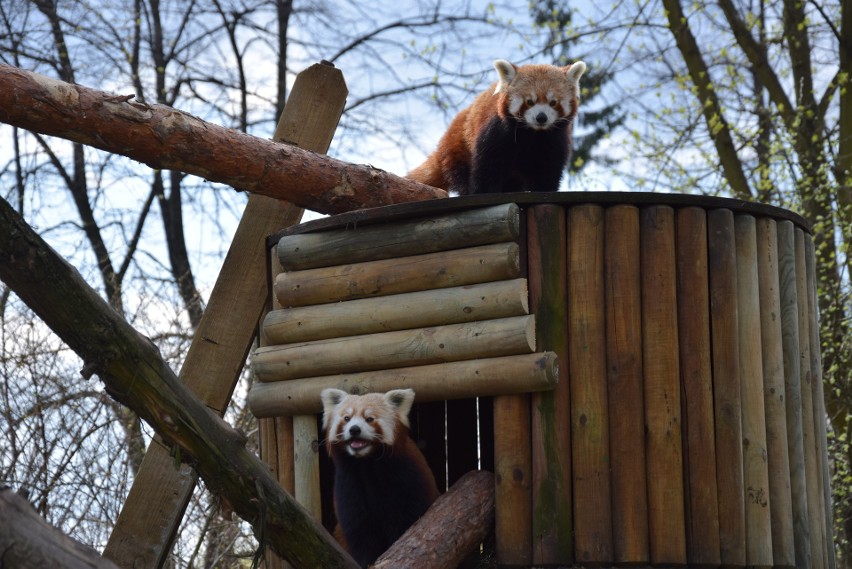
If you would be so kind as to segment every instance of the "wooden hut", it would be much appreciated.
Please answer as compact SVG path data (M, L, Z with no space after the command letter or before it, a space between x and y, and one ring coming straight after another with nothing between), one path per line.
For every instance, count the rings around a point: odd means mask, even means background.
M331 525L331 468L318 441L319 391L331 385L354 393L412 386L419 402L413 414L413 432L440 483L449 486L468 470L483 469L496 473L496 553L499 566L833 567L831 514L817 322L813 241L806 221L783 209L718 198L644 193L527 193L466 197L384 207L338 215L292 227L269 239L270 277L275 302L262 323L262 342L251 358L256 380L248 404L261 421L262 453L285 487L318 518Z

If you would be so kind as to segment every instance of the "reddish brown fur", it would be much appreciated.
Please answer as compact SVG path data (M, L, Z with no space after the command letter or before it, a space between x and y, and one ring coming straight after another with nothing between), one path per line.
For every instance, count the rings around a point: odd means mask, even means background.
M533 104L558 101L557 105L549 104L558 113L560 124L569 123L566 131L568 154L570 155L571 122L577 113L579 98L578 78L585 69L585 64L578 62L570 80L567 73L573 66L563 67L539 64L513 66L515 74L508 83L504 83L502 72L500 81L478 96L471 105L463 110L456 116L439 142L436 151L429 155L424 163L410 172L406 177L425 184L462 194L493 190L483 190L477 187L476 162L494 146L494 137L503 136L498 134L484 141L482 136L497 118L504 123L514 121L524 127L524 113L529 107L527 100L534 95ZM524 102L515 114L510 111L510 100L514 97ZM556 190L555 188L531 188L538 190ZM569 101L566 109L562 101ZM567 162L568 156L560 157ZM501 70L496 61L494 66Z

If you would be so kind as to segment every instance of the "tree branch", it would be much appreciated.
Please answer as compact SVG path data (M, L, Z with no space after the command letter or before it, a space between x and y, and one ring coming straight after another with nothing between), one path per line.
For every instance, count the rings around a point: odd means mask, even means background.
M753 197L731 136L730 129L722 111L721 105L711 82L709 70L683 11L679 0L663 0L671 32L674 36L678 48L687 66L692 80L698 91L698 97L709 133L715 145L724 173L734 195L740 199L749 200Z
M371 167L352 164L215 125L167 106L130 102L103 92L66 83L7 65L0 65L0 121L30 130L64 138L130 157L157 169L182 171L244 190L286 200L317 212L330 214L397 203L447 197L445 192Z
M230 504L237 513L252 525L259 539L297 567L353 568L357 566L323 528L283 490L265 465L245 447L245 439L199 401L164 362L153 344L137 332L88 285L79 274L50 248L6 201L0 199L0 278L72 349L84 360L84 375L98 374L112 397L136 411L174 448L177 458L190 461L212 491Z

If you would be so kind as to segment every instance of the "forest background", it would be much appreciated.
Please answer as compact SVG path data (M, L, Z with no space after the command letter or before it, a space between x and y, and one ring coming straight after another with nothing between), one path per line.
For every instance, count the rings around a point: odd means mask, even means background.
M852 413L849 248L852 231L852 0L623 0L510 3L451 0L387 1L303 0L0 0L0 61L60 79L177 108L221 125L270 138L295 74L318 60L330 61L344 72L350 95L329 155L401 174L422 161L454 114L493 80L492 59L565 64L582 58L587 64L574 158L564 189L678 192L726 196L775 204L803 214L813 225L818 258L818 289L839 566L852 567L852 503L850 477ZM181 172L155 171L122 157L0 124L0 194L135 327L153 340L175 370L180 368L247 198ZM80 374L80 361L0 282L0 483L24 490L41 515L71 536L100 550L104 547L152 433L144 423ZM221 517L216 502L202 486L196 492L169 562L176 567L236 567L253 557L255 545L249 526ZM257 425L244 406L245 381L225 417L252 440Z

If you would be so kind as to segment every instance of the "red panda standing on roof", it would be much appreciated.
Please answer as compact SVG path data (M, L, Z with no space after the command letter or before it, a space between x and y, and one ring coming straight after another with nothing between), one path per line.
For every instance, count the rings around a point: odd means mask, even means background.
M416 395L412 389L393 390L383 394L351 395L339 389L324 389L321 394L324 412L323 420L327 449L335 465L334 505L338 523L338 534L344 546L360 566L365 568L371 564L385 551L423 514L439 495L434 477L424 457L408 433L409 426L408 415Z
M579 101L579 80L587 66L580 60L567 67L539 64L516 66L506 60L495 60L494 66L498 73L499 81L475 99L471 106L461 111L451 123L435 150L424 163L410 172L407 177L419 182L460 194L497 193L517 191L557 191L565 167L571 156L573 121L577 113Z

